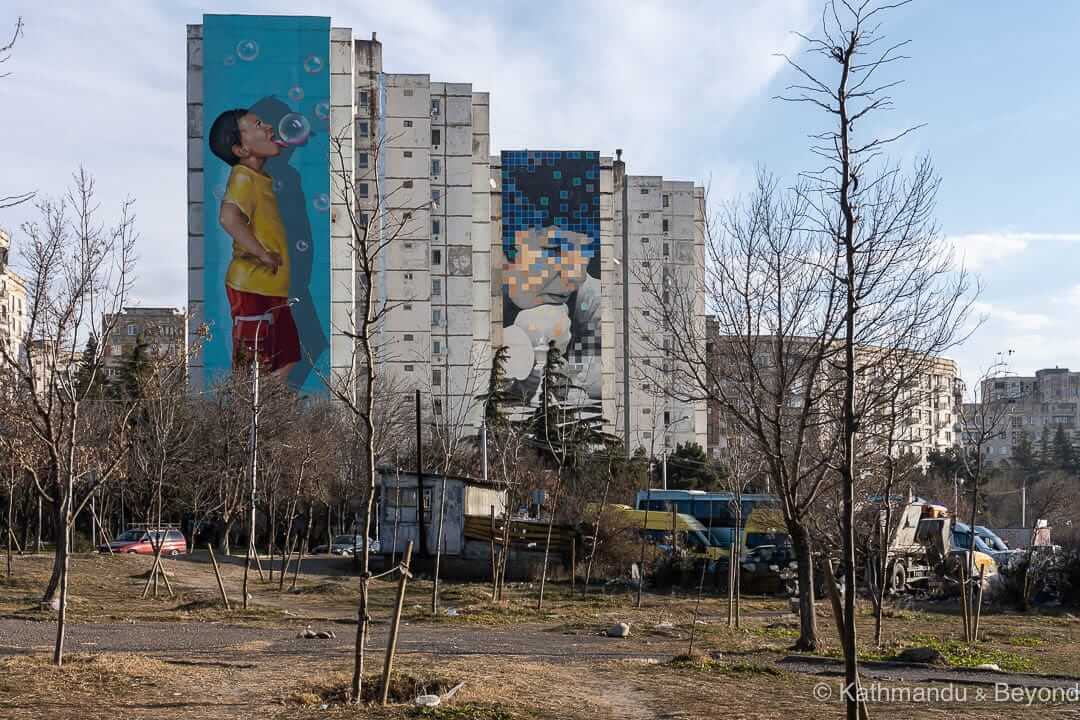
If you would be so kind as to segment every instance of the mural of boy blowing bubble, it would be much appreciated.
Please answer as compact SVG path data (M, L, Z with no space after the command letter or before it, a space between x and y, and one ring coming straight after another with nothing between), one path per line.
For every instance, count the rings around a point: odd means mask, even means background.
M601 398L599 182L598 154L591 152L552 152L514 151L503 153L503 248L505 259L503 271L503 341L509 350L507 373L513 380L510 392L530 403L536 398L548 346L552 340L566 359L571 388L565 399L582 404Z
M290 267L287 236L279 211L272 179L264 170L265 161L278 155L284 143L275 137L273 128L248 109L232 109L219 114L209 132L209 145L212 152L231 167L219 214L220 224L233 240L232 257L224 282L232 317L233 367L246 367L255 356L263 369L283 379L301 357L299 338L289 305Z

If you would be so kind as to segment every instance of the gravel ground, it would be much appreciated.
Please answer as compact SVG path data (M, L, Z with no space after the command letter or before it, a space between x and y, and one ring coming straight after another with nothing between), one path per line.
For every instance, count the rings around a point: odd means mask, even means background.
M296 638L296 630L256 628L214 623L149 623L76 624L68 626L66 648L73 652L129 652L165 656L208 658L235 661L252 654L299 655L321 656L350 653L356 625L316 625L312 629L334 631L338 637L327 640ZM510 630L463 626L424 625L402 626L398 643L399 652L454 656L485 655L537 658L669 658L673 653L659 643L655 647L599 636L565 635L547 631L541 626L520 627ZM0 618L0 655L22 654L51 649L55 634L55 623ZM386 626L376 626L373 631L373 646L377 649L385 648Z

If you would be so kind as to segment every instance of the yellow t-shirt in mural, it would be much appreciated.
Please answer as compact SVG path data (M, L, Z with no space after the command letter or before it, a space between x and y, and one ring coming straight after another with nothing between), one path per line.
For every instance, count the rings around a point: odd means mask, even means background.
M233 247L233 257L226 274L226 285L236 290L266 296L285 297L289 294L290 268L286 231L280 215L270 176L239 164L232 167L225 194L222 202L235 204L248 219L250 227L255 237L266 250L278 254L283 262L275 272L260 263L234 240Z

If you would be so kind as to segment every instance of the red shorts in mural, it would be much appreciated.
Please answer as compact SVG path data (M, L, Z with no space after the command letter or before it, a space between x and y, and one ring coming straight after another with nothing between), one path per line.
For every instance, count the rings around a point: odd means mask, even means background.
M299 337L288 302L288 298L260 295L226 287L232 317L233 367L243 366L251 362L252 354L257 352L262 368L270 372L299 361L301 357Z

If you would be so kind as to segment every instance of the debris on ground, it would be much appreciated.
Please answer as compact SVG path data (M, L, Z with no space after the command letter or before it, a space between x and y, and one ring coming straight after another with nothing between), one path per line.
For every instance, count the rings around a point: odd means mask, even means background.
M297 637L303 639L336 639L336 634L332 631L327 630L317 631L314 630L309 626L299 633L298 633Z
M441 701L441 697L439 695L426 694L415 697L414 704L421 707L434 707L439 705Z
M623 622L621 622L606 630L604 634L608 637L619 638L625 638L630 636L630 624Z
M930 647L913 647L911 648L906 648L897 654L896 660L903 662L921 663L938 665L947 663L944 656L938 649Z

